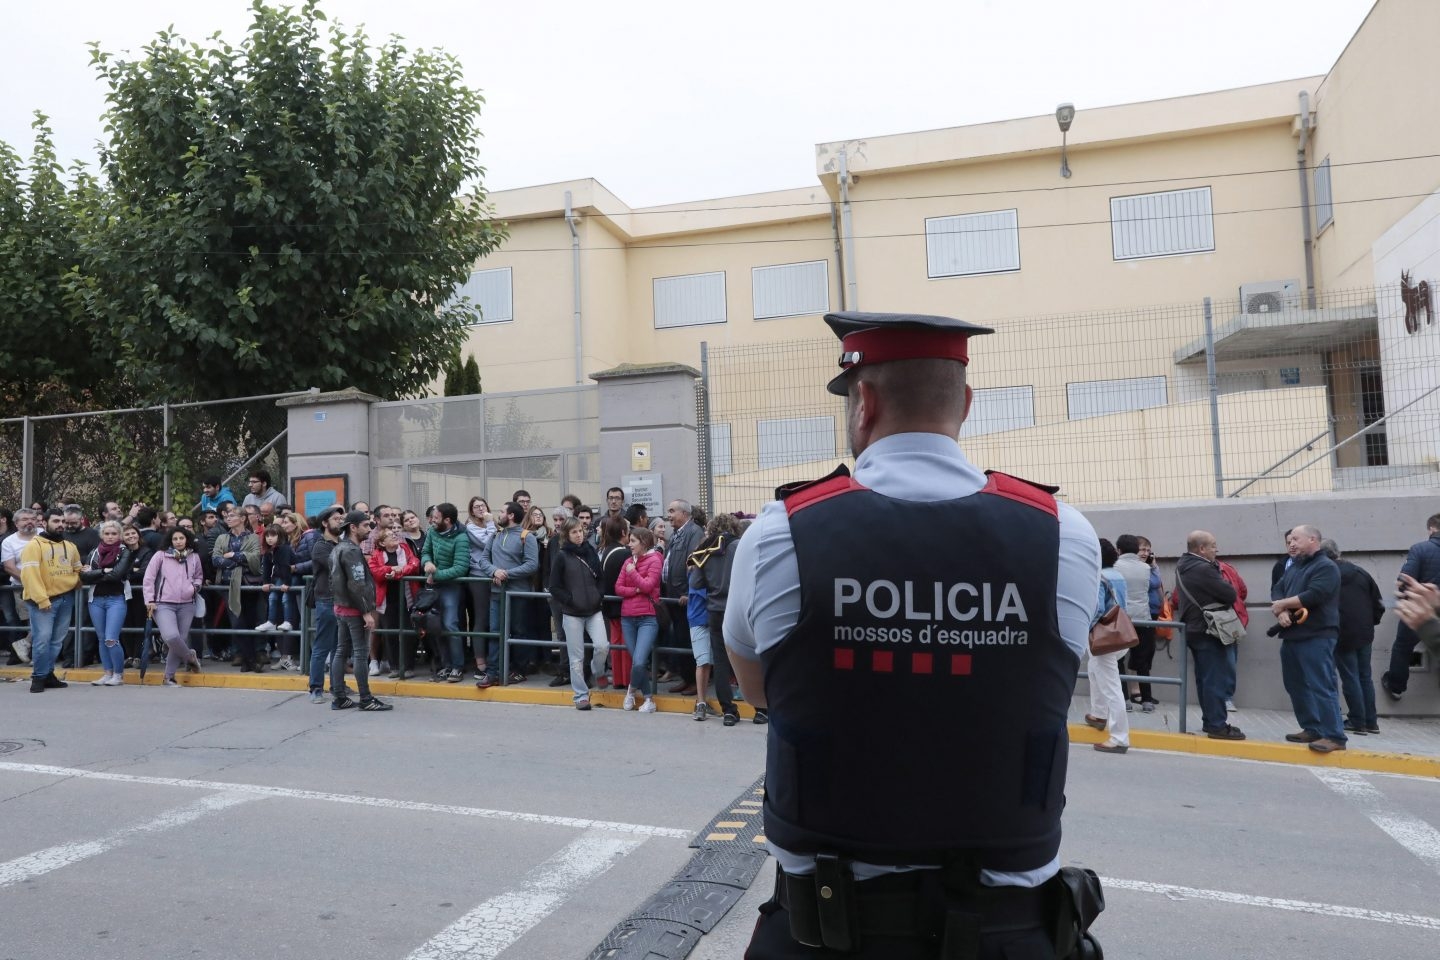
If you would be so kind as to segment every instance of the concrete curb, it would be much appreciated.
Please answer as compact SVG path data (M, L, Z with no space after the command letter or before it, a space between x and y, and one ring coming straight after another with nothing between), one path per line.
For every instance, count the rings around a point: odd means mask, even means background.
M1326 755L1317 754L1303 745L1256 740L1236 741L1213 740L1200 735L1131 730L1133 748L1270 762L1435 778L1440 779L1440 757L1351 749ZM469 681L454 684L412 680L402 681L376 678L369 685L377 696L467 700L481 702L573 706L572 694L567 687L538 689L525 686L495 686L482 691ZM260 674L213 673L180 674L177 678L182 686L281 691L304 693L309 689L306 676L276 672ZM689 714L693 709L694 699L662 694L656 698L658 712ZM1106 735L1084 724L1069 725L1070 740L1075 743L1102 743ZM591 703L599 707L621 709L624 691L591 690ZM101 675L100 671L92 668L66 670L64 679L85 684ZM0 668L0 675L29 678L28 667ZM162 671L148 670L144 685L160 686ZM742 719L751 720L755 711L747 703L736 701ZM126 671L126 685L140 685L138 672Z
M1440 758L1430 756L1351 749L1329 754L1318 754L1304 745L1255 740L1236 741L1214 740L1203 735L1131 730L1130 743L1134 748L1300 765L1440 778ZM1075 743L1102 743L1107 735L1084 724L1070 724L1070 740Z
M517 703L573 707L573 695L568 686L539 689L523 685L495 686L482 690L469 680L457 683L435 683L428 680L390 680L386 678L372 678L368 686L376 696L469 700L480 702ZM220 672L195 674L181 673L176 678L181 686L261 690L304 693L309 689L307 676L276 671L257 674ZM690 715L694 707L694 698L663 694L656 697L657 711ZM623 709L624 690L591 690L590 701L597 707ZM86 684L102 675L96 668L59 671L63 679L77 684ZM0 668L0 675L26 679L30 677L29 667ZM146 686L160 686L163 679L163 670L150 669L142 683ZM742 719L749 720L754 717L754 709L742 701L735 702ZM125 675L126 686L141 686L138 670L126 670ZM718 710L718 702L711 700L712 705Z

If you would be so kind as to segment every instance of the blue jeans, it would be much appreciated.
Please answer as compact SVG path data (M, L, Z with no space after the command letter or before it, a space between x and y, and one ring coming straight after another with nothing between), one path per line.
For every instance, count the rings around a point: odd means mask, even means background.
M299 620L294 593L273 589L268 595L268 621L277 625L282 622L288 622L296 626Z
M107 673L123 674L125 655L120 639L128 607L126 597L118 595L93 597L89 603L89 615L99 642L99 655L103 671Z
M1187 644L1193 657L1197 696L1202 711L1202 727L1207 732L1223 730L1227 727L1226 692L1233 685L1233 672L1225 646L1217 639L1206 634L1195 632L1187 634Z
M1226 652L1229 669L1228 681L1224 697L1227 702L1233 701L1236 690L1237 675L1236 670L1238 662L1238 643L1226 646Z
M1280 655L1284 687L1291 698L1294 714L1302 729L1338 743L1346 743L1346 736L1342 727L1334 654L1336 638L1313 637L1299 640L1282 640Z
M1358 649L1342 651L1337 648L1334 657L1347 707L1347 718L1351 725L1363 728L1378 726L1376 700L1371 667L1372 644L1368 643Z
M650 658L658 633L658 624L654 615L636 617L626 616L621 617L622 634L626 648L630 652L632 659L631 675L629 687L648 697L651 693L650 686Z
M466 665L464 657L465 637L459 634L461 628L460 619L463 602L463 588L460 583L436 584L443 628L446 634L446 649L434 651L442 657L442 665L453 670L463 671Z
M74 593L65 593L51 599L49 608L43 611L32 601L25 601L29 610L32 641L32 678L43 678L53 673L55 662L64 639L72 627Z
M337 643L337 625L333 600L316 599L314 610L314 630L311 653L309 676L309 688L311 692L323 692L326 669L326 658L334 653Z

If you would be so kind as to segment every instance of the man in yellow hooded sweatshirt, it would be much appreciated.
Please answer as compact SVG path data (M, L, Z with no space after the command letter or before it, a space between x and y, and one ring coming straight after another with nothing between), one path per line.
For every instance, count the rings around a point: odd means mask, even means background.
M78 584L82 563L77 548L62 537L65 527L62 510L51 508L44 513L43 526L21 553L19 566L23 588L23 597L30 614L32 637L32 693L68 685L54 676L53 668L65 634L71 628L75 589Z

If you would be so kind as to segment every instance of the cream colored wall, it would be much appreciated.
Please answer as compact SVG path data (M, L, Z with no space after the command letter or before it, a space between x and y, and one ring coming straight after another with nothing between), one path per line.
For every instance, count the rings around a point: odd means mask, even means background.
M628 331L633 355L626 358L636 362L674 361L699 366L701 342L708 341L713 347L829 336L818 315L755 320L752 296L752 268L763 266L821 260L828 261L830 309L839 309L833 235L828 212L823 218L763 227L702 233L632 244L629 251L628 295L630 307ZM727 318L726 323L656 330L654 325L653 279L718 271L725 272Z
M1316 237L1317 278L1322 287L1333 290L1367 287L1383 279L1375 277L1370 246L1423 197L1440 188L1440 174L1434 106L1440 96L1440 72L1435 69L1436 36L1440 36L1440 4L1430 0L1380 0L1312 98L1316 121L1309 159L1313 166L1331 157L1333 194L1336 202L1334 223ZM1404 157L1423 158L1401 162L1362 163ZM1398 283L1398 274L1382 282Z
M1215 494L1208 402L1194 402L962 439L960 444L975 465L1061 486L1061 498L1075 504L1206 498ZM1222 471L1226 477L1254 476L1326 427L1329 408L1323 386L1276 391L1237 393L1220 397ZM753 511L772 496L776 485L827 474L842 457L768 470L751 470L715 478L716 509ZM1331 491L1332 477L1329 462L1322 461L1293 478L1258 482L1246 492L1258 495ZM1240 484L1234 481L1225 484L1227 494Z

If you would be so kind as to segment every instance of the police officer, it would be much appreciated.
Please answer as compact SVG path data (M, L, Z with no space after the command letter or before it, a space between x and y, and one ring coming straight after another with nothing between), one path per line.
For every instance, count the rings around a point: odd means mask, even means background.
M1098 955L1098 946L1083 930L1104 905L1093 873L1060 867L1059 850L1068 746L1067 713L1098 589L1099 547L1092 525L1045 487L973 467L956 442L973 396L965 381L970 338L994 331L948 317L846 312L824 317L842 343L841 372L827 389L846 398L847 431L856 466L853 478L843 466L823 480L780 489L738 545L724 634L747 701L770 714L764 810L765 835L778 866L775 896L764 906L746 957L761 960L845 953L863 957L1026 960Z

